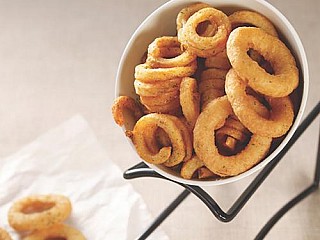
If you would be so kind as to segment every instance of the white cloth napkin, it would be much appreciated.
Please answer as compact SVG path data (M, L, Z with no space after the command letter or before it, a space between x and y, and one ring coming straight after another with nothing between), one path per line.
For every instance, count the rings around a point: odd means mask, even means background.
M7 224L7 213L9 208L15 200L33 194L48 194L52 193L63 194L70 198L73 206L71 217L65 222L79 229L89 240L124 239L135 239L151 223L152 219L142 198L122 176L122 172L108 157L106 153L99 144L96 138L86 122L81 116L75 116L60 126L50 131L11 156L0 160L0 227L4 228L12 234L13 239L19 239L19 235ZM169 239L160 228L151 235L150 239Z

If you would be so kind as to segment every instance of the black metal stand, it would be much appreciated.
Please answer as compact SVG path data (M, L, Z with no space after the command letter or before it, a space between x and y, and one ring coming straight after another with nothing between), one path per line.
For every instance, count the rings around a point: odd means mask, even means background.
M145 239L163 222L190 193L192 193L200 199L209 209L217 219L223 222L228 222L234 219L234 218L240 211L255 192L292 146L297 141L304 131L308 128L318 115L320 111L320 102L319 102L300 125L288 143L283 149L255 178L234 203L228 211L223 211L213 198L205 191L201 187L176 182L159 174L142 162L125 171L123 175L125 179L132 179L142 177L152 177L159 178L173 182L185 188L185 190L160 214L147 229L138 239ZM303 191L285 205L273 216L259 232L255 239L263 239L280 218L294 206L306 197L315 191L319 188L320 172L320 153L319 149L320 139L318 145L318 150L314 181Z

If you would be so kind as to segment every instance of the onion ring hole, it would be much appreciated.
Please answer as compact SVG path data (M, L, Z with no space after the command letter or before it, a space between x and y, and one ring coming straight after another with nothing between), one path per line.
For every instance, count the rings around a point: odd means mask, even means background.
M43 202L39 201L37 202L33 202L32 205L27 205L23 208L21 212L25 214L30 214L43 212L48 210L55 206L55 203L53 202Z

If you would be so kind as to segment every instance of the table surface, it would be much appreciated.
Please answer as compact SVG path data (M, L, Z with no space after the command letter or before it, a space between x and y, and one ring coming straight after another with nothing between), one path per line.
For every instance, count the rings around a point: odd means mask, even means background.
M77 114L81 114L87 120L110 157L124 170L138 162L133 156L131 147L127 143L123 133L114 123L110 111L114 96L115 80L117 68L121 55L129 38L145 17L166 1L162 0L147 1L137 0L59 0L55 1L43 0L14 0L0 2L0 117L0 159L10 155L43 133ZM288 153L232 223L222 223L215 219L204 205L193 196L189 196L162 225L171 239L211 239L215 237L221 239L252 239L266 222L281 206L298 193L312 181L316 154L319 126L315 122ZM318 12L320 8L320 0L295 1L285 0L280 1L270 0L291 22L300 36L305 48L309 62L310 76L310 89L305 116L319 100L320 77L320 32ZM317 191L285 215L269 234L267 239L320 239L320 193ZM131 181L135 188L144 198L154 217L182 190L179 186L155 179L139 179ZM229 207L255 176L251 176L236 183L206 189L225 210Z

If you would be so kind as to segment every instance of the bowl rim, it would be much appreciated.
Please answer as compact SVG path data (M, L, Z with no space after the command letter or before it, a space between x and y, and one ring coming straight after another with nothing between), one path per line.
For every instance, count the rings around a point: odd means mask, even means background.
M133 143L127 137L127 140L131 146L133 151L138 158L161 175L171 180L185 184L199 186L217 186L235 182L245 178L259 171L275 158L283 149L292 137L301 121L304 112L306 107L309 89L309 70L308 63L304 47L298 34L290 22L278 9L268 2L264 0L248 0L262 5L272 11L289 30L293 38L293 42L295 42L298 48L296 55L300 55L301 59L300 65L303 76L303 90L299 109L293 124L283 140L273 151L271 154L256 165L250 169L238 175L216 180L208 180L186 179L176 176L165 171L156 165L147 162L141 158L139 156L136 152ZM179 0L170 0L160 6L145 18L132 35L127 43L119 62L116 78L115 97L120 96L120 76L124 66L124 62L130 49L134 43L135 39L138 34L144 27L149 20L159 13ZM190 4L189 0L186 4ZM124 126L122 131L125 131Z

